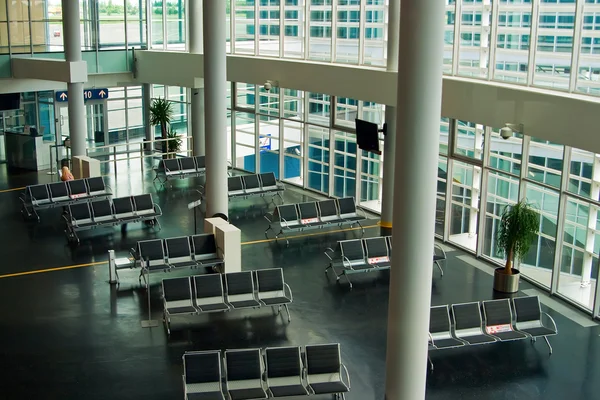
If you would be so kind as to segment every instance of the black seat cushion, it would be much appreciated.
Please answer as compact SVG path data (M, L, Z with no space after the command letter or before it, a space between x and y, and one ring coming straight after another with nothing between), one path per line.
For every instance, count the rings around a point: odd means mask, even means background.
M263 389L255 388L250 389L230 390L229 393L232 400L239 400L254 399L267 398L266 394Z
M286 297L275 297L271 298L261 299L267 306L272 305L277 305L286 303L290 303L290 299Z
M307 391L302 385L298 384L299 385L294 385L274 387L272 386L269 388L273 394L274 397L297 396L302 396L307 395Z
M187 400L224 400L224 396L220 391L218 392L196 393L188 394L187 396Z
M172 314L184 314L195 313L196 311L197 310L190 306L186 306L188 307L180 307L168 308L169 313Z
M535 337L542 336L553 335L557 332L553 330L545 327L535 327L537 328L520 329L521 332L524 332L530 335Z
M314 383L310 385L312 387L316 394L321 394L340 393L347 392L348 390L347 386L341 382L327 382L325 383Z
M228 309L227 305L223 303L218 303L220 304L199 305L198 306L202 312L207 312L219 311L223 310L223 311Z
M229 303L235 308L241 308L258 307L260 304L255 300L247 300L243 301L233 301Z
M436 340L434 342L435 347L439 349L460 346L464 345L464 343L456 339L450 338L446 339L442 339Z
M475 335L467 337L461 338L466 341L470 344L477 344L490 343L495 341L494 339L489 337L485 335Z
M520 339L525 339L527 336L521 333L513 331L509 331L507 332L503 332L493 333L492 335L498 338L503 341L513 340Z

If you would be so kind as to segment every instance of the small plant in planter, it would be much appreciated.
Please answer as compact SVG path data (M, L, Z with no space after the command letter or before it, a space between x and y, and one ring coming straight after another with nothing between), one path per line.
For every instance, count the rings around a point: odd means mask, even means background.
M182 141L181 139L175 130L170 129L167 133L167 138L169 158L174 158L176 157L176 153L180 151L181 149Z
M504 254L506 258L506 263L504 268L499 268L495 270L494 279L494 290L506 293L513 293L518 291L520 272L512 267L515 259L522 259L527 253L538 232L539 224L539 213L529 204L525 200L521 200L519 203L506 206L502 215L500 223L497 230L497 243L499 248Z

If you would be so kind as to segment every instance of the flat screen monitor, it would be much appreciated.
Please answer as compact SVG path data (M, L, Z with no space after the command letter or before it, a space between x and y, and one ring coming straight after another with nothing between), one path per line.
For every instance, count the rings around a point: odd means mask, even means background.
M377 154L381 154L379 147L379 130L378 125L365 120L355 119L356 126L357 144L359 148L365 151L370 152Z
M0 112L3 111L15 110L20 109L20 93L12 93L10 94L0 94Z

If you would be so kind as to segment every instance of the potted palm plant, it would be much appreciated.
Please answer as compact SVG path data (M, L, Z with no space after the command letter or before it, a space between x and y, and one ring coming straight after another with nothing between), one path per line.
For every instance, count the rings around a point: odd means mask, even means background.
M180 151L181 149L182 141L181 139L175 130L169 129L167 134L168 142L167 140L168 146L168 153L169 158L174 158L176 157L176 153Z
M494 276L494 290L505 293L513 293L518 291L520 273L517 269L513 268L513 263L515 259L522 259L527 253L533 241L538 233L539 223L539 213L529 204L524 199L516 204L505 206L497 232L497 242L499 250L503 252L506 259L505 267L496 269Z
M167 139L169 125L171 121L173 113L172 107L172 103L166 99L160 98L154 99L149 109L150 113L150 121L151 125L156 126L156 125L160 126L162 139ZM168 151L167 141L164 141L162 147L164 153Z

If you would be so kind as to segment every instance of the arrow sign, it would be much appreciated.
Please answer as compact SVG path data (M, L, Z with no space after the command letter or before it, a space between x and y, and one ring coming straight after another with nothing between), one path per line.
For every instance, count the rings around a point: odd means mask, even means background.
M84 101L93 100L103 100L109 97L109 90L106 88L100 88L96 89L84 89L83 93L84 95ZM68 102L68 91L55 91L55 98L56 102Z

